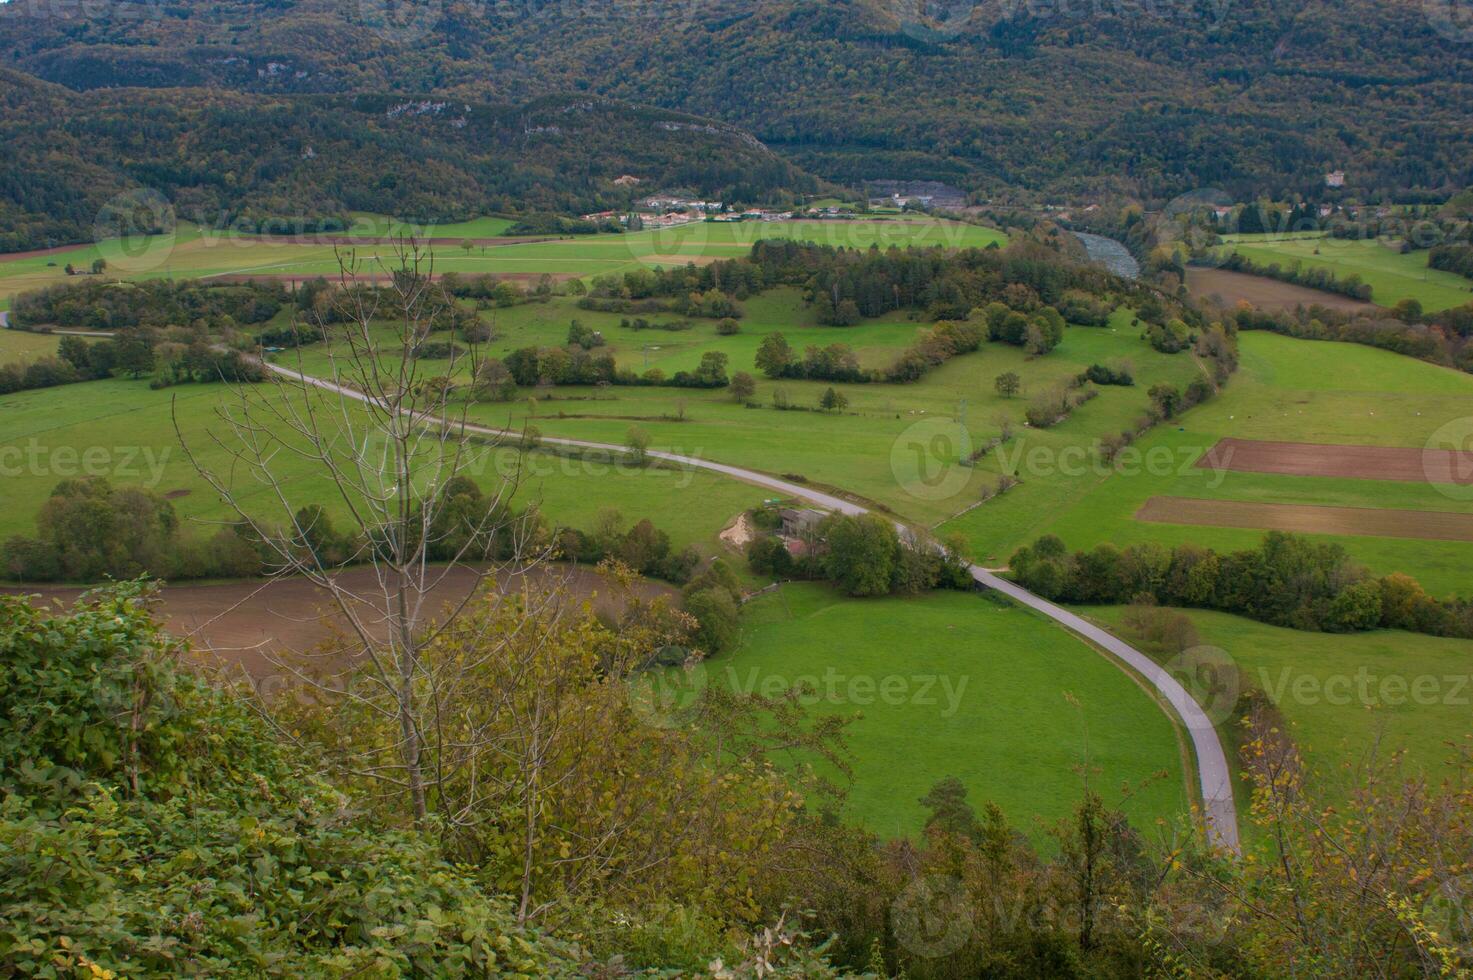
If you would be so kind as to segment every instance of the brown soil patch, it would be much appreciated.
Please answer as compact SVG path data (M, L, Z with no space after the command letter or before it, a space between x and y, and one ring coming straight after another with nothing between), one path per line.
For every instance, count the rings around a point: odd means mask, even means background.
M1200 526L1245 528L1315 534L1457 541L1473 541L1473 514L1362 508L1330 507L1164 497L1152 497L1136 512L1135 518L1144 522Z
M1473 485L1473 452L1433 449L1256 441L1224 438L1196 463L1199 468L1304 476L1338 477L1405 482L1424 482L1440 484Z
M228 666L239 665L254 677L270 676L281 670L272 658L291 652L303 652L329 638L340 619L331 609L328 595L301 578L200 585L173 585L162 588L158 614L173 634L189 639L203 661ZM591 598L596 611L617 613L624 605L615 585L590 568L554 564L506 576L497 585L504 593L526 589L539 594L560 586L576 604ZM428 606L436 614L447 605L462 600L477 584L471 570L457 567L431 596ZM30 588L0 587L1 594L39 595L39 602L69 605L86 589L76 587L35 586ZM376 588L372 569L356 568L343 573L341 580L362 595L372 595ZM678 597L675 588L642 580L634 587L639 598Z
M63 254L89 248L92 243L80 243L33 250L0 253L0 261L7 261Z
M680 265L693 264L697 266L704 266L722 260L722 256L712 255L652 254L644 257L641 261Z
M1262 310L1273 311L1293 310L1300 306L1318 305L1332 309L1361 312L1377 309L1374 304L1331 293L1250 274L1220 269L1191 267L1186 270L1186 286L1193 299L1218 298L1230 307L1243 300Z
M726 544L739 552L745 552L746 546L755 538L756 533L746 512L742 512L732 525L720 533L720 539Z

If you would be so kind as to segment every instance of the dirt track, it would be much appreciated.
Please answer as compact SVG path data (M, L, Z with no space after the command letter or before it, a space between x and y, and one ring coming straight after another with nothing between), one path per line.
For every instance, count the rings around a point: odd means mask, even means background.
M209 659L238 664L257 677L278 672L270 656L287 651L304 651L331 635L328 595L300 578L269 581L249 581L203 585L176 585L163 587L159 612L173 634L189 639ZM594 608L600 611L617 611L622 605L612 586L593 570L556 564L505 581L502 589L519 590L525 585L537 593L562 583L570 596L578 600L594 597ZM466 568L457 569L431 596L430 608L437 612L446 604L459 601L475 586L475 576ZM40 594L42 602L72 603L83 588L38 586L29 588L0 588L0 594ZM341 580L352 588L371 591L375 587L372 571L364 567L345 572ZM673 588L642 580L635 588L641 598L678 595Z
M1332 309L1356 312L1375 310L1374 304L1336 294L1278 281L1270 278L1222 269L1191 267L1186 270L1186 286L1191 296L1198 300L1216 296L1229 306L1245 301L1262 310L1273 311L1293 310L1300 306L1318 305Z
M1196 466L1203 468L1299 476L1337 477L1406 482L1424 482L1442 484L1473 485L1473 452L1458 452L1452 450L1256 441L1224 438L1199 460Z
M1151 497L1135 514L1135 519L1147 522L1199 526L1245 528L1315 534L1457 541L1473 541L1473 514L1362 508L1328 507L1166 497Z

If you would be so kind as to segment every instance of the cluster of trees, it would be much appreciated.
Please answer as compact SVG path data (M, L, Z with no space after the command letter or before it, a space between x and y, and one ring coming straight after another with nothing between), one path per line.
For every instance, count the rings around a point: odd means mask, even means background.
M436 281L448 295L475 300L503 308L511 307L530 300L543 301L551 297L555 292L553 282L549 275L543 274L529 292L516 282L490 273L476 275L446 272Z
M822 347L811 345L807 347L801 360L782 333L774 332L764 337L755 356L755 366L769 378L776 379L786 378L860 383L877 380L875 373L861 369L857 356L848 344L834 343Z
M160 388L184 382L235 381L258 381L264 372L258 363L235 350L218 348L188 331L159 331L142 328L112 339L89 341L77 336L65 336L59 341L57 357L42 357L31 362L0 365L0 394L120 376L135 378L153 374L151 387Z
M290 298L282 283L264 282L220 284L191 280L154 279L123 283L116 280L88 280L63 283L19 294L13 299L10 318L12 326L21 329L56 327L104 331L187 326L212 331L224 331L264 323L289 304Z
M1291 311L1239 310L1227 315L1239 330L1266 330L1302 339L1329 340L1366 345L1473 372L1473 304L1429 315L1430 324L1412 322L1379 312L1355 314L1316 305Z
M1085 385L1076 387L1057 386L1035 394L1025 409L1025 418L1030 426L1037 429L1047 429L1064 422L1073 411L1097 397L1098 389Z
M876 382L907 383L919 380L936 367L956 356L978 350L985 339L1022 346L1035 355L1047 354L1062 340L1065 326L1062 316L1053 307L1043 306L1031 317L1013 310L998 301L981 310L974 310L963 320L941 322L925 331L885 369L863 369L849 344L808 345L801 359L782 333L767 334L759 346L754 363L767 377L863 383Z
M30 582L72 581L93 582L109 577L123 579L144 575L176 579L250 576L262 573L265 557L256 546L231 527L204 539L184 534L172 504L156 493L135 487L115 487L103 478L68 479L58 483L36 516L37 534L33 537L11 536L0 547L0 568L8 579Z
M874 514L853 516L836 514L824 519L815 530L813 541L800 557L794 558L781 538L770 535L759 536L749 544L747 554L750 567L756 573L778 579L820 579L830 581L847 595L858 597L898 594L917 594L939 588L969 589L975 586L958 542L951 542L951 547L942 548L909 532L902 533L893 522Z
M640 574L678 584L686 584L701 561L699 554L690 546L675 552L672 548L668 534L658 528L647 518L627 527L625 519L616 508L602 508L596 516L593 525L588 530L564 529L557 534L560 557L588 565L595 565L612 558Z
M1213 264L1220 268L1271 278L1284 282L1334 293L1355 299L1370 302L1373 296L1373 286L1364 282L1358 273L1353 273L1342 279L1331 269L1319 266L1306 266L1297 262L1287 267L1274 263L1258 263L1234 250Z
M729 359L727 353L716 351L704 351L695 371L680 370L667 377L661 369L655 368L640 374L630 369L619 369L612 354L594 354L580 342L573 342L567 347L530 347L514 350L501 359L487 358L478 367L477 388L488 397L502 401L513 396L517 387L534 387L540 385L595 385L660 386L694 388L724 388L731 382L727 372Z
M1444 636L1473 637L1473 602L1441 601L1428 595L1415 580L1400 574L1373 578L1337 544L1319 544L1291 534L1271 531L1256 549L1222 554L1193 544L1169 548L1151 543L1121 549L1105 543L1090 551L1070 553L1059 538L1049 535L1018 551L1009 562L1015 579L1026 588L1052 600L1089 604L1149 603L1216 609L1291 628L1327 632L1352 632L1384 627Z
M1098 385L1111 386L1131 386L1135 384L1132 366L1127 362L1112 366L1097 364L1092 364L1075 379L1080 382L1091 382Z
M744 312L728 283L724 285L710 284L692 289L689 277L678 270L674 271L640 268L618 275L606 275L595 278L586 295L579 303L584 308L606 312L633 313L667 312L690 317L724 320L742 318ZM736 295L746 295L746 289Z
M0 576L24 582L96 582L105 578L124 579L143 575L170 580L251 577L269 573L280 561L262 541L242 524L229 525L208 536L190 533L182 526L172 503L151 489L115 485L99 476L59 481L37 515L35 536L14 535L0 544ZM437 511L427 530L426 551L431 560L446 560L466 552L485 560L509 558L515 547L506 520L496 519L505 507L483 494L474 481L457 476L439 491L446 505ZM338 530L326 510L311 504L295 513L287 534L311 561L329 569L364 562L375 543ZM467 528L496 527L495 531L472 541Z
M1445 244L1431 248L1428 257L1429 268L1451 272L1473 279L1473 245L1465 244Z

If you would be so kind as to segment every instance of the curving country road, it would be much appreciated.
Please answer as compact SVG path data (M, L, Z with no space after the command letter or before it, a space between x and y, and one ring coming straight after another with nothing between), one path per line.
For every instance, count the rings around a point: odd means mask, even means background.
M1175 712L1184 725L1191 742L1199 776L1203 811L1209 843L1238 853L1241 847L1229 765L1221 742L1211 719L1178 681L1147 655L1079 616L979 566L970 565L971 574L981 587L992 589L1047 616L1090 643L1096 645L1144 678ZM646 455L668 462L714 472L796 498L823 509L850 515L870 513L868 508L833 495L751 470L690 456L651 450ZM265 361L262 366L284 377L363 402L372 400L369 395ZM591 441L543 436L542 443L619 453L628 453L627 447ZM519 433L487 426L456 422L467 432L492 436L515 436ZM451 421L429 416L424 421L443 424Z

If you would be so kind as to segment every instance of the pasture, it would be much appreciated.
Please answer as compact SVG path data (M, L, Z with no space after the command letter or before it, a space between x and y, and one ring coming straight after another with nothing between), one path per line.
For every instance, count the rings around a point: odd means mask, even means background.
M1243 673L1244 683L1267 693L1283 715L1317 782L1333 789L1351 786L1358 770L1374 757L1388 763L1397 752L1404 752L1409 771L1439 780L1459 754L1473 750L1473 642L1386 630L1350 635L1311 633L1267 625L1229 614L1202 610L1183 610L1197 627L1202 642L1223 649ZM1089 607L1079 611L1118 630L1124 607Z
M1285 269L1297 264L1307 268L1326 268L1342 280L1355 274L1372 287L1372 302L1383 307L1393 307L1401 300L1411 298L1419 301L1428 313L1473 302L1473 282L1459 275L1427 268L1427 251L1413 251L1402 255L1396 244L1375 240L1263 236L1235 236L1228 248L1261 265L1277 264Z
M1354 345L1296 340L1264 332L1241 335L1242 366L1221 395L1172 423L1158 427L1113 467L1086 466L1090 474L1076 482L1077 495L1042 509L1029 496L1012 493L950 524L1001 553L1046 533L1058 534L1071 548L1086 548L1106 541L1120 545L1151 541L1172 545L1190 542L1225 550L1249 547L1262 538L1262 530L1143 522L1135 516L1152 497L1188 498L1193 500L1473 514L1473 502L1463 487L1432 483L1250 472L1196 465L1223 438L1395 447L1420 450L1468 417L1473 376L1383 351ZM1434 594L1469 593L1473 543L1340 534L1332 537L1376 573L1406 572L1420 579ZM1030 479L1025 454L1025 486Z
M142 485L169 496L181 519L204 525L230 516L224 504L195 471L176 436L174 418L177 413L180 433L204 464L221 473L229 473L229 457L211 442L211 434L228 435L214 411L227 397L227 388L218 384L186 385L163 391L151 391L146 382L115 379L0 396L0 479L4 480L6 507L0 510L0 537L34 533L35 514L58 481L78 476L103 475L117 485ZM694 543L709 554L719 547L716 536L728 520L765 499L757 488L700 471L655 467L642 468L605 461L499 448L477 456L467 473L489 492L504 479L516 483L516 506L538 505L554 524L588 528L603 508L616 509L629 524L647 517L670 535L676 548ZM341 517L343 506L322 474L287 452L273 460L273 473L283 480L295 506L316 502ZM268 489L238 471L234 484L251 513L284 520Z
M1065 818L1080 798L1084 773L1111 804L1121 803L1138 827L1182 819L1190 810L1181 747L1171 722L1134 678L1058 626L1019 608L970 593L934 593L918 597L850 600L819 584L791 584L744 607L742 640L736 650L705 661L706 682L768 694L804 683L813 688L809 709L854 718L847 732L854 765L848 800L852 815L869 828L884 835L915 836L921 829L925 810L917 801L939 780L953 775L962 781L974 806L994 801L1017 828L1040 840L1044 825Z
M653 448L700 456L777 474L796 474L816 484L839 488L883 505L901 517L926 526L937 525L978 503L983 488L997 484L1004 464L993 454L974 467L961 466L960 459L999 433L1003 417L1030 443L1083 452L1096 438L1124 427L1147 409L1149 385L1165 380L1182 387L1200 372L1190 355L1166 356L1153 351L1130 326L1130 314L1121 311L1112 328L1069 327L1062 344L1046 357L1030 358L1021 349L995 343L956 358L913 384L833 384L850 402L842 412L817 412L817 403L829 382L759 379L751 406L735 402L726 391L659 387L551 388L511 404L479 404L471 411L489 423L534 424L545 434L622 444L631 425L649 432ZM521 346L542 335L542 343L562 343L570 316L604 333L619 364L643 371L646 364L669 371L694 367L702 350L727 351L730 370L754 373L753 354L763 334L780 331L799 350L808 345L851 344L865 366L885 365L927 325L896 314L846 329L812 324L795 291L777 290L749 301L741 335L719 338L711 321L696 321L693 330L677 333L622 330L616 317L543 307L541 327L507 325L505 338L492 347ZM1045 432L1023 429L1023 414L1031 395L1064 385L1091 364L1124 361L1134 364L1137 386L1106 388L1067 421ZM1018 488L1013 494L1039 497L1040 508L1069 490L1049 479ZM1024 392L1010 399L996 392L995 377L1008 371L1020 375ZM774 396L787 399L793 410L775 408Z
M854 247L924 246L979 247L1007 241L1003 232L974 225L910 215L816 221L703 223L614 235L591 235L478 244L467 250L457 245L432 248L434 273L492 274L528 279L544 275L587 278L647 266L668 266L710 258L741 257L758 239L783 238ZM88 269L97 257L108 261L107 275L120 278L307 277L339 275L340 260L351 261L362 274L384 273L395 265L393 245L380 242L382 235L412 231L423 237L478 238L506 231L506 219L484 219L448 225L409 226L376 216L361 216L346 236L365 238L364 245L332 244L204 229L182 222L172 235L106 241L42 255L0 256L0 309L7 309L11 295L64 280L66 263Z

